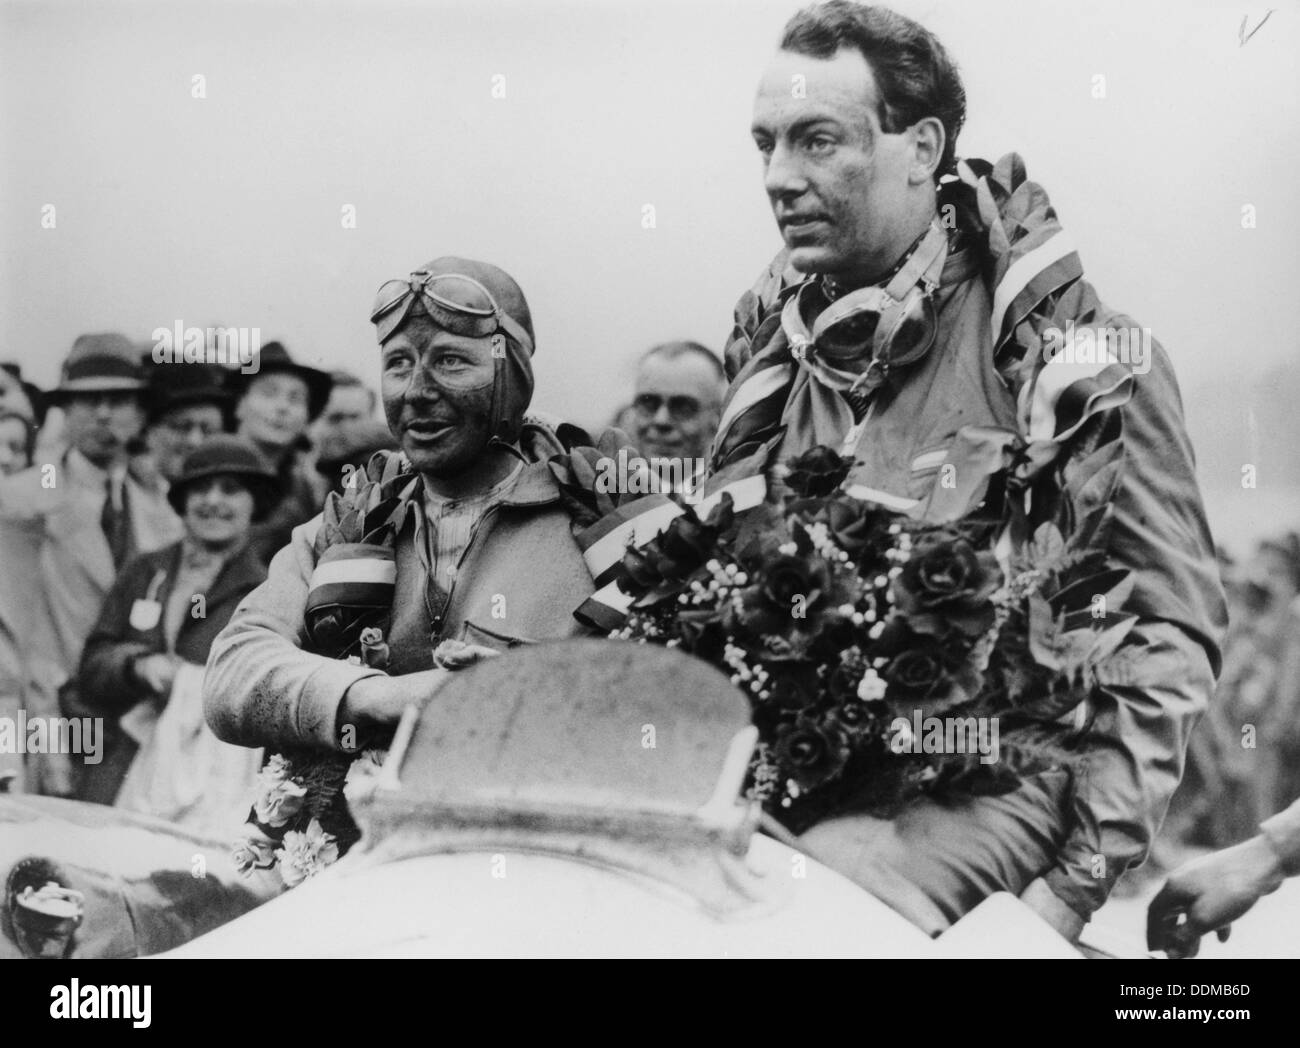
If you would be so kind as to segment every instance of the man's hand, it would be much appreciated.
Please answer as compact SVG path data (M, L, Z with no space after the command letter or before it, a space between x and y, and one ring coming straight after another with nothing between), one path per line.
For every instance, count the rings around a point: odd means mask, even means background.
M162 653L155 653L137 658L131 664L131 671L142 684L157 696L169 696L177 672L178 661L174 656Z
M448 639L444 641L434 650L433 657L436 666L450 670L462 669L488 658L501 654L494 649L480 645L467 643L457 640Z
M1021 894L1020 899L1040 916L1059 934L1068 941L1072 943L1076 942L1087 920L1081 916L1050 889L1043 878L1037 878L1029 884Z
M359 679L348 688L339 711L338 726L341 733L347 726L354 726L362 736L369 736L377 730L390 731L397 723L407 706L422 707L435 693L449 676L449 670L433 669L417 673L398 676L376 676Z
M1258 836L1243 843L1186 863L1173 873L1148 907L1147 946L1154 950L1164 950L1171 959L1191 958L1198 953L1201 936L1215 930L1221 942L1227 940L1232 922L1247 912L1259 898L1277 889L1284 879L1280 857L1266 838Z

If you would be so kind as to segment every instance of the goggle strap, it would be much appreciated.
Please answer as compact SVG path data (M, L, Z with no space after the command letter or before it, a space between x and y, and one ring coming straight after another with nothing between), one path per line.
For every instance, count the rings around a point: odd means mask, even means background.
M928 352L933 335L914 346L911 351L895 356L886 352L894 346L898 335L911 309L911 300L917 296L923 296L925 301L919 307L925 311L932 287L937 287L947 255L948 239L942 227L934 220L921 244L889 286L891 290L900 285L906 276L907 282L893 304L883 312L873 336L873 359L879 361L886 370L891 366L911 363Z
M532 339L524 328L506 313L498 311L496 319L499 327L522 347L527 355L531 357L534 352L534 345Z
M946 254L947 236L942 227L937 221L932 221L921 243L900 270L884 289L896 301L902 301L910 290L920 282L923 276L928 277L932 269L940 258Z

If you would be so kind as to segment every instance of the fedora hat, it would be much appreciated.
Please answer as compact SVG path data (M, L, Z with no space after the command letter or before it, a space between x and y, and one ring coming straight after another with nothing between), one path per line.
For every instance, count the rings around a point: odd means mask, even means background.
M82 335L78 337L63 364L59 385L46 395L52 403L63 403L70 397L82 394L109 392L143 391L146 385L144 373L135 348L126 336L116 333Z
M212 437L185 458L180 475L172 484L166 497L178 515L184 516L185 501L191 486L198 481L220 475L234 476L248 487L254 498L253 522L257 522L264 518L280 497L278 477L251 443L244 439L230 434L220 434Z
M225 369L218 365L202 363L153 363L150 358L143 363L147 374L145 398L147 419L146 427L153 426L173 409L199 404L210 404L220 408L225 429L232 428L231 413L234 397L225 384Z
M285 347L279 341L272 341L261 347L257 354L258 370L248 374L242 370L229 372L229 381L236 398L242 398L259 376L271 373L287 373L296 375L305 382L308 389L309 409L309 421L315 420L323 411L328 400L333 383L332 377L326 372L300 364L294 361Z

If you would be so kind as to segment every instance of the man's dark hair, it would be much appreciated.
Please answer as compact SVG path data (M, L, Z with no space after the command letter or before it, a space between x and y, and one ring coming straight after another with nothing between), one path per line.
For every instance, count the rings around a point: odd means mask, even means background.
M687 340L680 340L655 345L642 355L640 364L654 357L663 357L669 360L675 360L687 354L703 358L712 368L721 382L725 384L727 380L720 360L713 352L698 342Z
M831 0L798 11L785 26L779 49L820 59L831 59L842 47L858 50L869 64L881 96L881 111L877 114L883 130L894 134L929 116L939 119L945 129L945 146L935 178L950 172L955 162L955 143L965 120L966 96L958 69L937 37L918 23L885 7L864 5L846 0Z

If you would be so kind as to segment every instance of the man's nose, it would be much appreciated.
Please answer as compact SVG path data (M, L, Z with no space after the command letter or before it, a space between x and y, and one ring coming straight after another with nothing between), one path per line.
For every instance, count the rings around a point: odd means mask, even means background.
M669 427L672 423L672 419L667 402L660 404L652 418L652 422L656 425L662 427Z
M415 367L412 373L411 379L406 389L405 398L410 401L435 399L439 393L437 385L433 382L430 370L425 367Z
M764 182L767 193L774 202L783 197L796 196L807 190L807 182L798 159L790 149L778 143L771 152L764 173Z

